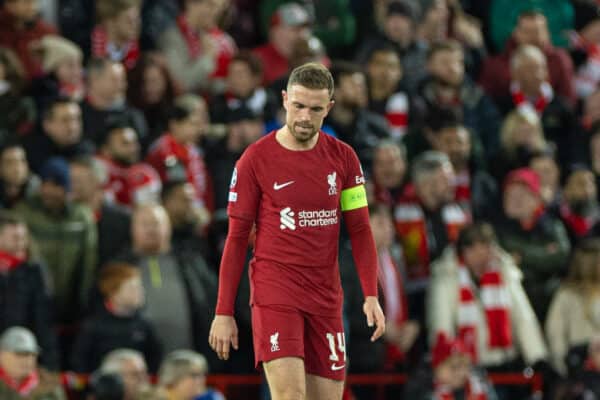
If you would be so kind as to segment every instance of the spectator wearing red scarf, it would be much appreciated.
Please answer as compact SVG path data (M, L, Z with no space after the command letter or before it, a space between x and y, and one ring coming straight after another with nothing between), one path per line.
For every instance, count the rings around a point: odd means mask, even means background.
M593 172L585 165L580 164L572 166L566 177L563 189L563 199L559 209L561 218L569 234L570 240L574 244L582 238L589 235L594 235L600 227L595 227L600 218L600 210L597 199L597 184Z
M99 22L91 33L92 52L92 56L99 58L107 58L113 61L122 63L128 69L132 69L135 65L140 55L139 41L141 20L140 22L140 0L119 0L115 1L96 1L96 13Z

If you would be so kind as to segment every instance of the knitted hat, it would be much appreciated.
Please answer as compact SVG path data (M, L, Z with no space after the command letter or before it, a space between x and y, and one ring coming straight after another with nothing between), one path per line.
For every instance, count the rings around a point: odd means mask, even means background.
M285 3L276 10L271 17L271 26L284 25L292 27L307 25L311 24L311 17L307 10L299 4L295 3Z
M504 189L510 184L516 183L520 183L526 186L534 195L540 196L540 191L541 187L540 178L538 174L533 169L529 168L520 168L512 171L508 174L504 182Z
M447 335L443 333L438 333L434 346L432 350L431 360L433 368L436 368L450 357L454 355L462 355L470 357L470 353L465 345L461 340L457 338L453 340L449 339Z
M42 61L44 72L53 72L60 63L71 58L76 58L81 61L83 58L83 54L80 48L74 43L62 37L55 35L47 35L41 39L41 43L43 51L43 57Z
M415 4L405 0L393 0L387 4L387 9L386 16L396 15L400 15L405 17L409 19L414 22L418 20L419 16L419 6L416 2Z
M22 353L39 354L41 350L35 337L31 331L23 327L14 326L5 330L0 337L0 349L6 351L18 353Z
M45 162L42 167L39 174L42 182L50 181L57 185L62 186L66 191L70 191L70 176L69 165L65 159L60 157L52 157Z

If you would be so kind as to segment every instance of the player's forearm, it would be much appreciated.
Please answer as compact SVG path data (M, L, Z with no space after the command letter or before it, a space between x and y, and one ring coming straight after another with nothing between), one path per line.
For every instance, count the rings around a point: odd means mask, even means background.
M237 291L244 268L248 245L248 239L250 231L253 225L251 221L233 217L229 218L229 229L221 261L219 276L219 286L216 313L218 315L233 315Z
M353 256L361 284L364 297L377 296L377 256L376 249L369 222L368 210L365 206L354 210L345 212L344 217L347 229L350 235Z

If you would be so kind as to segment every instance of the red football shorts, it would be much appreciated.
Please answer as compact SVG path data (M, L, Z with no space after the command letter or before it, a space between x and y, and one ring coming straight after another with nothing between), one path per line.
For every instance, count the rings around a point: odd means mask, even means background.
M309 314L289 306L262 306L252 305L252 311L253 339L255 355L255 362L257 369L260 363L283 357L299 357L303 359L306 373L336 380L344 380L345 376L346 363L345 340L341 315L334 317L326 317Z

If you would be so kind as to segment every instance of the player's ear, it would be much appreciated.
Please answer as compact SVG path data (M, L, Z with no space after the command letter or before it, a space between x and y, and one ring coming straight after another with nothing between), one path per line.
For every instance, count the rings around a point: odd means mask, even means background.
M287 107L288 95L285 89L281 91L282 98L282 102L285 109L287 110Z
M327 113L329 113L329 112L334 105L335 103L334 99L330 100L327 106Z

